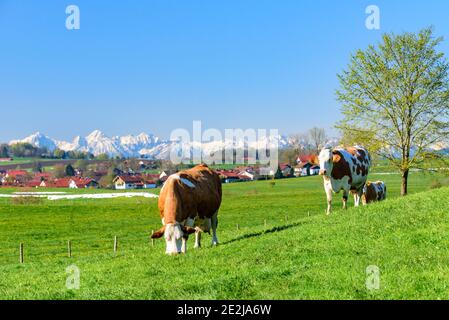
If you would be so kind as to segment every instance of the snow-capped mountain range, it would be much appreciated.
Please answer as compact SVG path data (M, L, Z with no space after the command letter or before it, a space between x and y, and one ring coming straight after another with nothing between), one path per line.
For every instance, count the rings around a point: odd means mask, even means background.
M177 141L164 140L152 134L142 133L138 135L132 135L108 137L99 130L95 130L86 137L77 136L70 142L53 139L42 133L37 132L21 140L14 140L9 143L11 145L17 143L29 143L37 147L47 148L50 152L58 148L65 151L75 151L90 152L96 156L102 154L108 154L109 156L134 157L144 156L149 158L158 159L168 159L170 155L171 146L177 145ZM250 147L257 148L258 143L264 143L269 139L269 143L277 143L280 148L286 148L289 144L288 139L282 135L274 138L262 137L259 141L255 141ZM203 152L213 152L230 146L230 144L225 142L216 141L212 142L203 142L202 145ZM244 144L243 140L232 144L236 148L242 148ZM191 141L186 147L193 147L195 144Z

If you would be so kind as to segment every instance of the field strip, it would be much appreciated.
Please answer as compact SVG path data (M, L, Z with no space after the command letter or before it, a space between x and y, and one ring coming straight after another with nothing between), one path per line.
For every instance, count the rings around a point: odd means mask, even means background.
M159 196L155 194L149 193L140 193L134 192L135 193L128 192L130 193L111 193L89 194L80 194L70 195L66 194L60 195L38 194L39 193L31 194L33 193L21 194L13 194L9 195L5 194L0 194L0 198L16 198L27 197L42 198L46 198L51 201L60 200L86 199L108 199L125 197L126 198L136 197L153 198L158 198Z
M58 195L67 194L67 192L15 192L12 194L19 195L27 195L25 196L34 195Z
M160 197L158 195L150 193L106 193L102 194L92 194L64 195L60 195L48 196L48 200L56 200L71 199L69 200L76 199L107 199L124 197L128 198L135 197L156 198Z

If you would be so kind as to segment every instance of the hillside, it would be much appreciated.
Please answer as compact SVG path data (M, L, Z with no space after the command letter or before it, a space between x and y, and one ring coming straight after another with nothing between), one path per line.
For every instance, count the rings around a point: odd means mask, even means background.
M294 179L280 182L273 188L264 183L224 186L225 201L222 208L218 234L222 244L215 248L210 248L208 235L204 236L205 247L198 251L190 250L186 256L169 257L164 255L163 242L157 241L153 248L148 241L149 229L158 227L156 201L125 200L48 203L34 206L0 206L0 255L0 298L87 299L334 299L407 299L448 298L449 268L447 262L449 188L417 193L404 198L390 199L383 203L344 212L338 210L330 217L325 217L321 186L318 179ZM378 265L381 273L380 290L369 292L365 286L365 270L368 265ZM66 268L72 263L81 269L81 289L74 291L65 290ZM25 238L26 248L25 265L17 264L17 243ZM68 259L65 253L66 240L74 235L74 258ZM112 237L118 234L120 241L118 257L112 255ZM281 206L279 201L291 194L291 199ZM396 187L391 180L392 194L396 192ZM423 179L413 179L418 182L423 186ZM238 231L235 223L241 224Z

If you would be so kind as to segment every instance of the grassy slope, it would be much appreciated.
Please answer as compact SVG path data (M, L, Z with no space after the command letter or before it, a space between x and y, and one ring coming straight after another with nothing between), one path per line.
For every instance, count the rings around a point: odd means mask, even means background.
M381 204L345 212L338 211L331 217L324 217L324 200L319 177L279 181L273 189L265 182L229 185L224 188L224 203L220 214L219 235L222 244L216 248L209 248L210 236L204 236L205 248L198 251L191 250L187 256L167 257L163 254L163 242L157 242L155 247L148 246L148 230L159 226L154 200L132 199L119 199L104 201L66 201L30 206L12 206L0 203L0 298L77 298L86 299L123 298L158 299L235 298L239 299L364 298L448 298L449 275L447 261L449 188L413 195L405 199L391 200ZM373 264L379 266L381 271L381 290L373 293L365 289L365 267ZM74 262L81 270L81 289L76 291L65 290L65 267ZM431 177L421 176L411 179L413 191L426 190ZM24 241L26 246L26 264L17 265L17 249L19 241ZM399 186L398 178L385 175L391 195L396 194ZM70 260L64 256L65 242L69 238L74 242L74 257ZM120 255L114 258L111 252L113 235L120 236ZM276 226L290 226L278 232L264 232ZM267 219L268 227L264 227L263 219ZM240 223L240 230L236 230L235 224ZM287 213L290 221L284 221Z

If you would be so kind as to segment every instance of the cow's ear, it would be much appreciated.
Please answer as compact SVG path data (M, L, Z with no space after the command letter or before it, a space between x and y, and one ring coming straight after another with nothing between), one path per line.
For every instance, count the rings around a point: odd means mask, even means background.
M332 161L333 163L337 163L341 160L341 156L337 153L333 153Z
M151 237L153 239L161 238L164 234L165 230L165 226L163 227L157 231L152 234Z
M196 232L196 229L191 227L185 226L183 228L183 232L187 234L192 234Z

